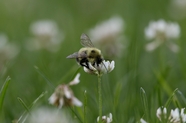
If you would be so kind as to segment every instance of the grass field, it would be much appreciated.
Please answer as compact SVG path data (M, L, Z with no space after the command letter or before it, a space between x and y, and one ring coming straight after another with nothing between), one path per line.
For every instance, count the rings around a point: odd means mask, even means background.
M39 121L39 119L54 119L54 121L46 120L51 123L96 123L101 110L102 114L108 116L111 112L113 123L139 123L142 117L147 123L172 122L177 122L169 119L171 110L177 108L181 109L186 107L186 43L186 2L183 0L162 0L117 0L113 1L99 0L78 0L74 1L70 0L55 0L51 1L47 0L0 0L0 86L1 90L0 95L0 123L7 123L15 122L24 123L46 123L46 121ZM101 77L102 108L100 110L100 93L98 93L98 77L84 72L83 68L76 64L76 60L66 59L67 56L77 51L82 47L80 43L80 37L82 33L86 33L92 41L102 52L105 60L115 61L115 67L113 71ZM61 84L68 84L74 78L77 73L80 73L80 83L70 87L78 100L82 102L83 106L64 106L61 108L51 105L48 100L54 92L56 87ZM167 108L167 117L161 121L157 118L156 113L157 109L162 106ZM153 22L156 23L161 22L161 24L150 27ZM36 121L31 120L33 116L38 117ZM38 29L40 25L44 24L43 29ZM153 38L153 28L156 34ZM37 114L39 109L42 113ZM183 119L178 122L185 122Z

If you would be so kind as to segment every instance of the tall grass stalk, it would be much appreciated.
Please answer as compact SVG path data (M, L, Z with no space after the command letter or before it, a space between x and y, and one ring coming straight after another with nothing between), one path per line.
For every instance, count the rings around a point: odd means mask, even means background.
M149 121L150 121L149 111L147 98L145 90L141 87L140 89L140 93L143 107L145 116L146 116L148 122Z

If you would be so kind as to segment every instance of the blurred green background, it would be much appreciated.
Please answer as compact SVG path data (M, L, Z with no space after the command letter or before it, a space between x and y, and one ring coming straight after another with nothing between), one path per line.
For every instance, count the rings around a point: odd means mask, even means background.
M138 122L140 118L144 116L144 112L140 95L140 86L146 91L151 118L155 120L156 109L165 104L168 99L176 88L186 95L185 85L186 73L186 45L185 41L186 37L186 18L175 18L170 13L171 0L117 0L113 1L99 0L52 0L0 0L0 33L6 34L9 42L16 44L20 49L19 53L15 58L2 64L8 69L3 74L1 71L0 80L0 87L2 87L7 76L11 76L11 81L7 90L3 105L3 112L0 118L3 123L9 123L13 120L18 119L25 110L16 98L19 97L29 106L43 91L49 92L41 99L40 99L35 107L44 105L49 106L48 99L53 92L55 87L61 83L67 83L72 80L75 73L79 67L74 60L65 59L66 57L81 48L80 41L80 36L83 32L87 34L89 29L95 27L96 24L116 15L121 17L124 21L124 30L123 34L127 40L127 47L122 52L122 56L113 58L116 65L114 71L102 77L103 109L103 115L107 114L111 112L113 116L114 123ZM163 19L167 21L176 22L180 25L181 31L180 37L176 42L180 48L180 52L174 53L163 46L150 53L146 51L144 47L148 43L144 35L144 30L148 25L151 20L158 20ZM57 23L58 27L64 33L64 39L60 45L60 49L56 52L50 52L44 49L35 51L29 51L25 49L25 43L29 38L33 36L30 31L30 25L34 22L39 20L52 20ZM81 67L80 71L81 75L80 80L80 84L72 87L76 97L83 102L84 98L84 91L87 90L87 119L89 123L95 123L98 115L97 90L97 77L86 73L85 74ZM178 104L171 102L170 109L177 106L184 107L185 104L180 97L177 97ZM43 73L44 77L33 67L38 66L39 71ZM83 107L78 109L80 115L83 111ZM46 81L45 77L49 80L50 84ZM125 45L124 40L121 44Z

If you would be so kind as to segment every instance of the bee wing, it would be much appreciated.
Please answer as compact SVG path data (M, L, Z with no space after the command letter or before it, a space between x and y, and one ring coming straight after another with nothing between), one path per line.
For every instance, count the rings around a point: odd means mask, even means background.
M78 52L76 52L66 57L67 58L71 59L76 58L78 58Z
M71 59L78 58L86 58L87 56L88 55L84 52L80 53L80 54L77 52L74 53L66 57L67 58Z
M81 44L85 47L94 47L94 46L90 39L87 35L83 33L80 38L81 40Z

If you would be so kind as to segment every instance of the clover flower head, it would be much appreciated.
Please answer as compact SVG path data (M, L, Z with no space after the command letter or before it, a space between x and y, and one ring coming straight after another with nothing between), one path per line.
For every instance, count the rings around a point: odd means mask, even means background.
M29 115L26 122L31 123L76 123L76 121L71 119L73 118L65 112L60 110L53 109L46 107L39 107L37 108L33 110L32 110L31 114L33 115Z
M75 105L76 106L80 106L78 107L82 106L82 102L77 99L74 95L73 91L71 90L69 86L72 85L78 84L79 82L79 78L80 74L77 74L73 81L71 81L68 85L66 84L62 84L58 86L55 90L55 92L50 96L49 101L50 104L55 105L60 108L62 108L64 106L71 106Z
M157 110L156 115L159 119L161 122L162 115L165 120L167 117L167 109L164 107L159 107Z
M54 21L50 20L39 20L41 21L37 21L35 22L31 25L30 30L34 35L41 36L48 36L46 35L51 36L55 36L58 32L59 31L57 25Z
M85 67L84 66L84 71L90 74L102 75L108 73L110 73L115 67L115 62L113 61L109 62L111 61L106 61L104 60L101 64L97 65L98 64L92 65L93 64L89 63L89 69Z
M167 109L164 107L159 107L157 110L156 115L159 120L159 121L163 122L161 121L167 120L168 122L166 123L185 123L186 121L186 114L184 112L185 108L182 108L180 112L178 108L177 108L173 110L172 108L169 116L168 118L167 115ZM148 123L142 118L141 117L140 122L143 123ZM164 120L162 120L163 118Z
M29 50L34 50L45 49L49 51L54 52L58 50L61 42L64 37L62 32L59 29L55 21L49 20L39 20L41 21L37 21L32 24L31 24L30 28L30 32L32 33L34 37L30 38L26 43L26 48Z
M166 119L168 118L168 121L171 123L177 123L186 122L186 114L184 114L184 112L185 108L182 108L181 111L181 113L178 108L174 109L175 110L171 109L171 111L169 117L167 117L167 109L164 107L159 107L157 110L156 115L161 122L163 117L163 119Z
M101 23L97 25L96 26L96 27L90 30L90 34L91 36L94 40L95 41L103 41L103 39L107 39L109 37L114 36L119 34L123 31L123 27L124 23L121 17L117 16L115 16L106 21L104 21Z
M103 123L111 123L113 121L112 118L112 113L109 113L109 116L102 116L102 119L101 119ZM100 118L98 116L97 121L98 123L100 119Z
M167 22L162 19L161 19L157 21L152 21L150 22L148 27L146 28L145 29L145 35L148 40L154 39L157 38L160 40L173 39L178 38L180 34L180 28L178 24L176 23L171 22Z
M152 21L150 22L148 27L145 28L145 36L147 40L153 40L152 42L146 45L146 50L148 51L152 51L158 47L162 44L164 43L174 52L178 52L179 48L177 45L170 41L177 39L178 37L179 39L180 33L180 28L178 24L176 23L171 22L167 22L161 19L157 21Z
M0 34L0 70L4 65L4 63L14 58L18 55L19 51L19 50L18 46L10 42L8 42L8 37L4 34Z
M173 108L170 113L169 120L171 123L177 123L186 122L186 114L184 114L184 112L185 108L182 108L181 111L181 113L177 107L174 111Z
M103 53L107 55L108 57L119 56L121 53L122 48L123 50L123 44L122 46L121 41L123 41L123 37L125 37L122 35L124 28L124 22L122 18L118 16L114 16L107 20L97 24L94 28L90 29L89 34L90 32L90 36L95 45L102 49Z

